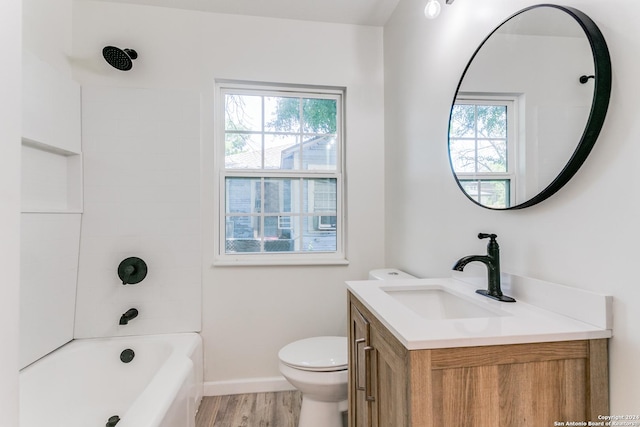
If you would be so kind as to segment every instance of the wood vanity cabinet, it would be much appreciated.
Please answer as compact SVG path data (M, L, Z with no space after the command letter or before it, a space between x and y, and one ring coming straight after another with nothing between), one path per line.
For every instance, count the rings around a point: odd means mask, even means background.
M553 423L572 421L598 421L598 415L609 414L607 339L418 350L407 350L393 335L355 296L349 292L349 427L440 427L444 426L493 427L534 427L560 425Z

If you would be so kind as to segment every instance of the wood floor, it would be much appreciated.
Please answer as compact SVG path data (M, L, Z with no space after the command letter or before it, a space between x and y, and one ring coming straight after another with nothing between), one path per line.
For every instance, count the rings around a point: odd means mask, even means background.
M196 417L196 427L297 427L301 402L301 394L297 391L285 391L283 392L276 392L205 397L203 399Z

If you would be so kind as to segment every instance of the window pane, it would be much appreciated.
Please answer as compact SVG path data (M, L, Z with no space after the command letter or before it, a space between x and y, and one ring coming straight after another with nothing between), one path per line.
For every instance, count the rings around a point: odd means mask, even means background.
M226 133L225 138L225 168L230 169L260 169L262 166L262 139L260 135L255 135L231 133Z
M265 213L300 213L300 179L293 178L265 178Z
M337 147L336 138L331 135L329 136L318 136L305 140L303 147L303 155L302 167L306 170L336 170L337 166Z
M231 94L225 94L225 130L242 131L262 131L262 96Z
M270 132L275 132L300 133L300 98L284 97L265 97L265 116L266 118L265 131Z
M319 216L303 217L303 228L305 232L302 238L301 250L309 252L330 252L337 250L336 230L320 231L318 227Z
M478 143L478 163L477 172L507 172L507 147L506 140L480 140Z
M260 182L260 178L226 178L225 182L226 192L226 213L259 213L261 210L261 204L260 195L261 191Z
M449 133L450 131L450 137L462 138L463 137L475 137L475 105L465 105L459 104L453 106L452 110Z
M477 105L477 118L478 136L489 138L505 138L507 129L506 110L506 106L502 105Z
M294 250L294 243L291 226L293 224L292 217L266 216L265 219L264 248L265 252L289 252Z
M467 194L475 201L485 206L493 208L504 208L509 207L509 203L507 202L510 198L509 189L509 180L461 180L460 183Z
M298 136L294 135L271 135L267 134L265 137L265 169L272 169L291 170L299 168L300 160L300 149Z
M303 101L303 130L305 133L328 134L335 134L337 123L337 104L336 100L330 99L313 99L305 98Z
M449 146L451 159L453 168L456 173L472 173L476 171L476 146L474 140L461 140L451 139Z
M303 204L303 212L308 213L321 213L325 215L336 215L337 199L337 180L333 178L319 178L317 179L304 179L303 184L304 197Z
M260 218L252 216L234 216L226 218L226 222L225 249L225 253L246 252L260 252L260 241L257 237L260 233Z
M466 194L471 198L477 202L479 201L478 193L479 189L479 185L477 181L467 180L461 180L459 181Z

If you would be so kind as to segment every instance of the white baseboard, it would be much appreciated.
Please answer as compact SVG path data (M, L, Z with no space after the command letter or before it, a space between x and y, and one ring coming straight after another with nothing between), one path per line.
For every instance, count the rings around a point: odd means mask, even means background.
M212 381L204 383L204 396L214 396L238 394L270 392L296 390L282 375L276 377L271 377L255 378L221 381Z

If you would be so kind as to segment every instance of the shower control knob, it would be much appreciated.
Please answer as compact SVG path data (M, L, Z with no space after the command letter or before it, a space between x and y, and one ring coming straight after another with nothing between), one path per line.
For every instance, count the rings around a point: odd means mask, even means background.
M146 277L148 269L146 263L142 259L135 257L129 257L122 261L118 267L118 275L122 281L122 285L132 284L136 284L142 281Z

